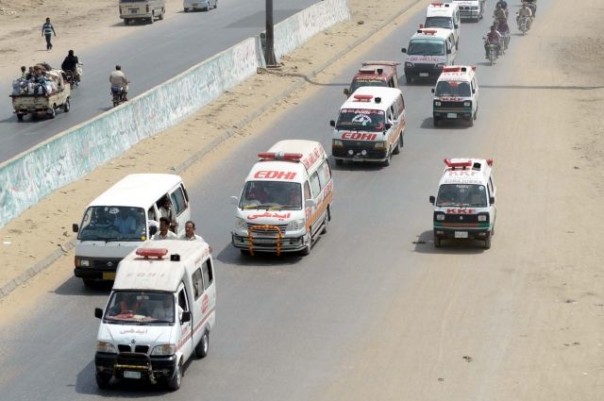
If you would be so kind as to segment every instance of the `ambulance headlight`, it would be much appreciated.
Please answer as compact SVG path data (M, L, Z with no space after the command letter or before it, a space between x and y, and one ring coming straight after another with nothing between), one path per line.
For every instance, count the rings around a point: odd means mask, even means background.
M386 142L384 141L379 141L381 142L376 142L374 146L375 149L385 149L386 147Z
M87 259L77 258L76 259L76 266L79 267L90 267L91 265L91 261Z
M98 352L105 353L116 353L116 349L114 345L112 343L103 341L97 341L96 347L96 351Z
M445 219L445 215L441 213L442 214L437 214L436 216L436 220L439 221L444 221Z
M287 228L286 226L286 231L298 231L304 228L305 224L305 223L304 219L297 219L288 223Z
M434 106L439 107L440 107L442 103L439 101L435 101L434 104Z
M465 107L471 107L472 103L468 101L466 102L464 102L463 105Z
M342 141L340 140L334 139L336 140L333 140L332 146L335 147L342 147L343 145Z
M413 68L414 66L414 64L410 62L405 62L405 68Z
M479 215L478 217L478 221L481 222L486 222L487 220L487 215Z
M445 65L445 63L437 63L436 66L437 69L442 69Z
M245 220L241 218L236 218L235 224L235 228L238 230L246 230L247 228L247 224Z
M158 345L154 347L151 353L151 355L158 356L167 356L174 355L176 350L176 346L173 344L161 344L163 345Z

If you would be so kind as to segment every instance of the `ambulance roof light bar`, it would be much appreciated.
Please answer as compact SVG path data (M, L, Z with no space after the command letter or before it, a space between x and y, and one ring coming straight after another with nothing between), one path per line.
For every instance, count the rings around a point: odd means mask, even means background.
M138 248L136 251L136 255L139 256L146 258L144 259L154 258L161 259L168 254L168 249L164 248Z
M417 33L420 33L430 35L434 35L438 32L434 29L419 29L418 28Z
M453 162L449 159L445 158L447 159L444 159L444 162L447 167L451 169L461 168L463 169L467 168L472 167L472 161L470 160L459 161Z
M263 161L269 161L273 160L284 161L289 161L298 162L302 159L303 155L300 153L273 152L262 152L257 155Z

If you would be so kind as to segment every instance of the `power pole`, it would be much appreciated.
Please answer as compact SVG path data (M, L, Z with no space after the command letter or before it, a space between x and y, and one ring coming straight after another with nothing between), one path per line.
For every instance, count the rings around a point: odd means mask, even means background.
M276 57L274 51L274 34L273 11L273 0L266 0L266 38L265 59L267 66L276 66L277 64Z

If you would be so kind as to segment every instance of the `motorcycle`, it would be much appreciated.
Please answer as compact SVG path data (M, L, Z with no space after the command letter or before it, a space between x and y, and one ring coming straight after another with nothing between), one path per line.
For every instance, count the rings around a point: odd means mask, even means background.
M503 40L502 52L505 54L505 51L507 51L511 38L511 35L509 29L508 31L502 32Z
M113 107L115 107L127 101L127 95L125 91L125 88L121 86L112 86L111 89Z
M75 71L65 70L65 74L66 80L71 86L73 88L77 86L79 86L83 72L82 65L84 64L78 63Z
M491 66L492 65L493 65L499 56L497 47L499 47L495 44L489 43L486 44L487 54L487 58ZM485 40L486 42L486 38L484 38Z
M526 33L529 29L529 17L527 16L519 16L518 19L518 28L522 33L524 36Z
M533 17L536 17L537 6L537 2L536 0L532 0L530 1L524 0L524 1L531 10Z

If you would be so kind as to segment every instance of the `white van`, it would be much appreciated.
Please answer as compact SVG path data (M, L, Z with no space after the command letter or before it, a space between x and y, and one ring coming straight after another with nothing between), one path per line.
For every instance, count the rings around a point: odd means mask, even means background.
M123 19L126 25L136 20L143 21L148 21L151 25L156 18L163 21L165 13L165 0L119 0L119 4L120 18Z
M434 205L433 220L434 243L435 247L440 247L443 239L475 239L484 241L484 248L489 249L491 245L491 238L494 234L496 215L495 201L496 197L496 188L492 173L493 160L489 159L465 158L444 159L446 167L439 182L437 197L429 196L429 202Z
M478 21L484 17L485 8L486 0L451 0L457 4L460 10L460 15L461 19Z
M437 3L432 3L427 7L426 18L423 28L442 28L451 30L454 33L456 49L459 49L460 27L460 11L458 5L455 3L443 3L439 2Z
M441 121L448 120L465 120L469 126L473 125L478 113L479 89L475 66L465 66L455 65L445 67L432 91L434 93L433 106L433 118L434 126L438 126Z
M332 154L337 165L341 165L345 160L353 161L380 162L386 166L390 164L392 155L399 153L404 144L404 136L406 125L406 117L405 104L402 92L398 88L378 87L359 87L341 107L339 113L337 121L330 121L330 125L334 128L332 138Z
M112 379L148 380L152 383L164 383L171 391L180 388L185 363L195 354L199 359L208 355L210 334L215 324L216 286L211 250L205 241L199 239L190 241L178 240L148 241L121 261L113 287L104 311L97 307L94 316L102 320L98 331L95 359L96 382L100 388L106 388Z
M319 142L304 140L282 140L273 145L268 151L258 154L259 160L252 168L247 177L240 196L231 198L233 203L237 205L235 226L232 232L232 244L243 252L252 254L256 251L265 251L278 253L302 251L303 254L309 254L313 244L321 233L325 233L331 217L331 205L333 197L333 180L326 152Z
M402 48L402 52L407 54L404 65L404 70L407 84L411 83L415 78L424 79L431 79L436 80L445 66L454 64L457 52L455 44L455 37L452 30L440 28L420 29L411 37L408 48Z
M168 197L171 201L172 214L177 223L177 235L183 235L185 224L191 217L189 197L181 177L169 174L133 174L127 176L115 184L90 203L85 211L80 224L73 224L73 231L78 233L75 248L74 273L76 277L82 278L85 284L89 286L99 281L110 281L114 279L118 263L135 248L151 237L156 231L163 201ZM125 221L125 225L119 224Z

